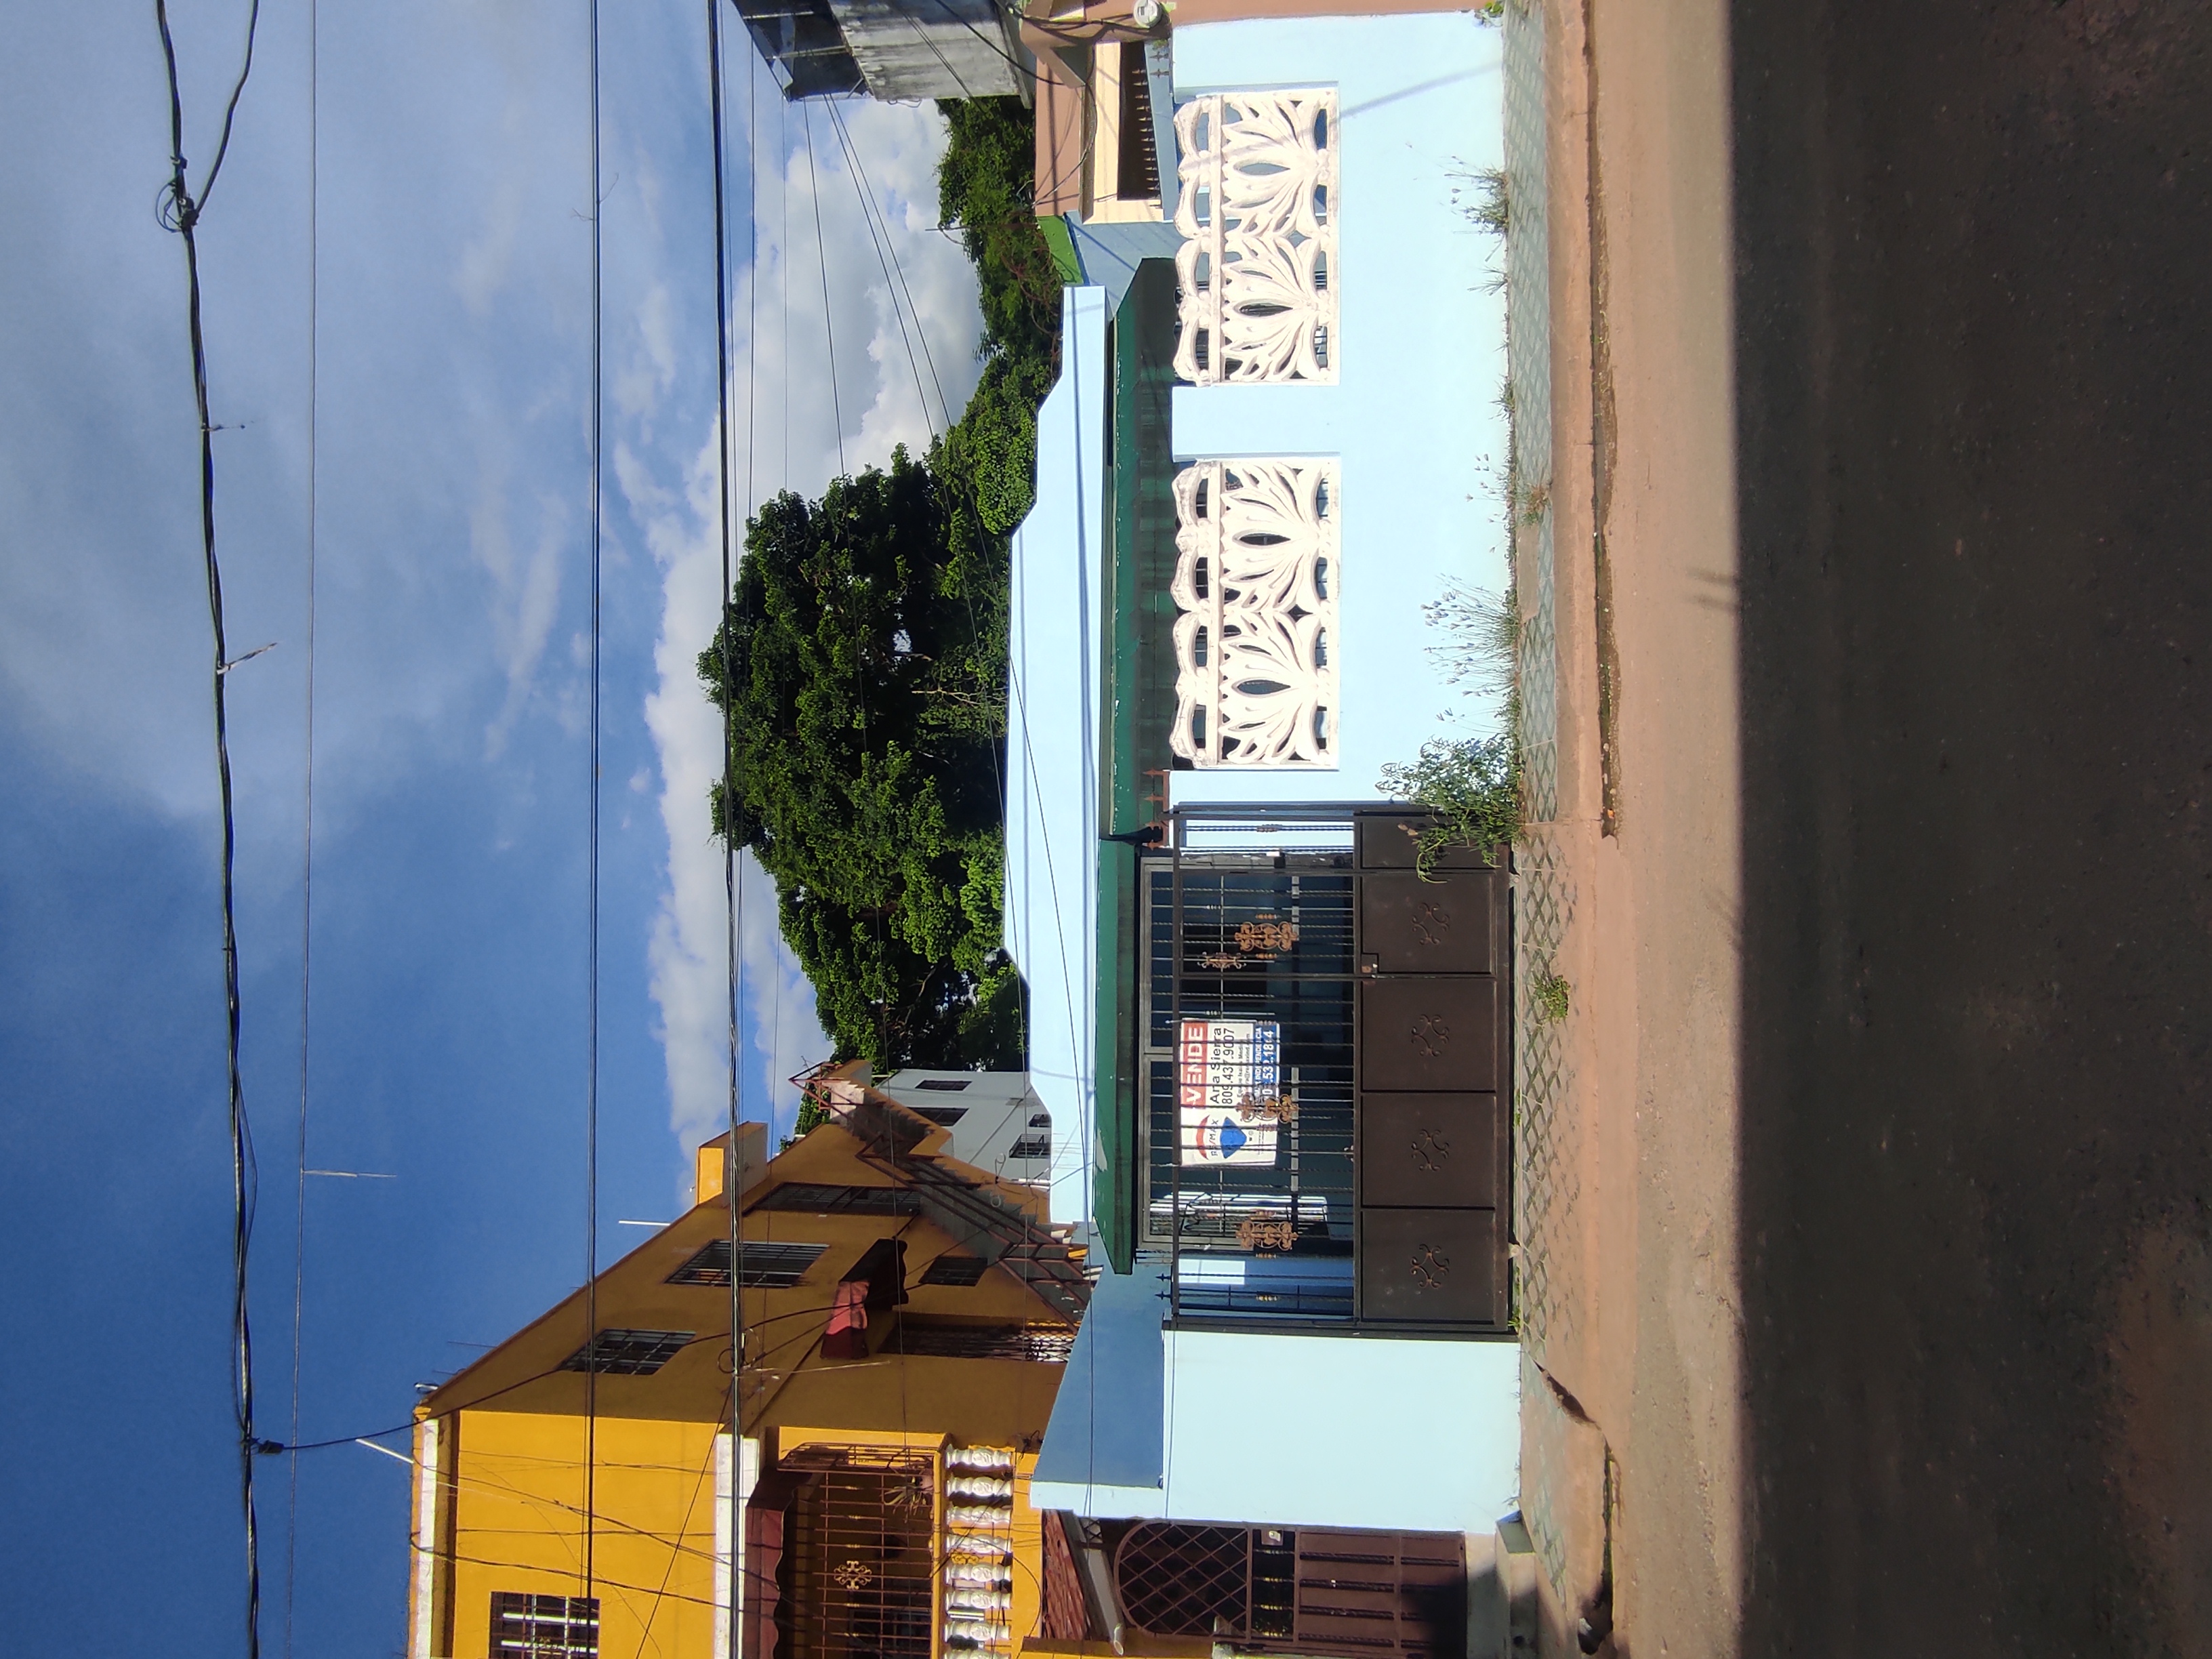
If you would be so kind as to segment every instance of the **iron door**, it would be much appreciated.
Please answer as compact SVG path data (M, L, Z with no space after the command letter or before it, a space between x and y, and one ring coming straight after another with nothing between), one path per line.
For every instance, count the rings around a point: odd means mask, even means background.
M1467 1577L1463 1539L1456 1534L1302 1529L1296 1534L1297 1577L1293 1647L1301 1655L1395 1650L1401 1659L1461 1659L1468 1649Z
M1438 848L1425 871L1418 868L1421 836L1434 823L1425 814L1389 810L1358 815L1354 833L1358 884L1355 1036L1358 1316L1364 1323L1501 1334L1509 1328L1507 1256L1510 1178L1510 876L1503 856L1494 866L1479 848Z
M1500 1048L1498 1027L1501 1012L1498 982L1492 976L1472 975L1376 977L1360 983L1359 1085L1367 1091L1455 1091L1494 1085Z
M1425 880L1414 873L1368 875L1360 882L1360 963L1364 974L1494 974L1499 952L1502 872L1485 871L1448 874L1440 879Z
M1364 1205L1407 1207L1494 1207L1503 1138L1498 1097L1494 1092L1400 1094L1371 1093L1364 1097L1364 1139L1359 1173L1359 1201Z
M1362 1206L1359 1276L1363 1317L1371 1321L1437 1325L1491 1325L1502 1322L1498 1265L1503 1255L1499 1210L1492 1208L1402 1208Z

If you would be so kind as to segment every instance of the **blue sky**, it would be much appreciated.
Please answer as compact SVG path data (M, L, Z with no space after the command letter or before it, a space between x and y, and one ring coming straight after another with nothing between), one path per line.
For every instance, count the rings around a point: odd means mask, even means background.
M413 1386L453 1370L579 1281L583 1259L590 185L583 5L553 11L493 0L323 9L319 408L309 1164L396 1177L307 1181L301 1432L316 1440L404 1421ZM180 248L152 218L168 148L150 5L17 8L0 55L0 1231L17 1352L4 1382L12 1638L27 1652L239 1650L239 1533L227 1407L228 1188L206 617L198 544ZM722 1098L720 860L705 837L704 787L715 766L715 724L694 679L715 605L712 246L701 9L692 3L608 7L605 39L605 511L601 1003L601 1258L639 1237L623 1218L672 1214ZM247 1095L259 1155L256 1328L264 1433L288 1431L300 1085L306 658L308 9L270 3L231 157L202 228L222 547L233 651L279 642L231 676ZM732 93L740 492L749 383L755 491L819 489L837 465L803 129L771 96L758 104L760 164L748 169L741 74ZM404 1634L404 1469L351 1447L301 1460L295 1647L303 1654L382 1656ZM854 465L929 430L834 128L813 131L845 451ZM975 287L957 247L933 228L939 126L925 110L848 106L955 411L974 378ZM748 1115L788 1115L770 1084L826 1051L803 981L780 954L764 885L747 914ZM245 5L181 0L174 8L196 174L234 68ZM285 1465L261 1464L270 1651L283 1651ZM751 264L748 173L757 172L761 254Z

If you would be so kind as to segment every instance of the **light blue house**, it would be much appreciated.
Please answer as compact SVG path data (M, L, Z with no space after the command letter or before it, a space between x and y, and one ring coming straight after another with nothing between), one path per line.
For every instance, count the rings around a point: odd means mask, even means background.
M1494 392L1504 370L1504 304L1464 203L1501 146L1498 36L1467 14L1218 21L1176 28L1158 139L1171 222L1075 239L1100 281L1066 290L1061 380L1040 414L1037 505L1014 539L1006 877L1007 944L1029 983L1030 1080L1054 1121L1053 1219L1088 1229L1107 1261L1036 1465L1034 1504L1079 1517L1252 1528L1487 1534L1515 1501L1520 1432L1510 1272L1511 915L1508 877L1471 848L1446 854L1431 880L1414 872L1409 815L1376 791L1381 770L1437 735L1486 734L1497 716L1448 680L1422 608L1452 587L1507 588L1507 513L1494 488L1509 440Z

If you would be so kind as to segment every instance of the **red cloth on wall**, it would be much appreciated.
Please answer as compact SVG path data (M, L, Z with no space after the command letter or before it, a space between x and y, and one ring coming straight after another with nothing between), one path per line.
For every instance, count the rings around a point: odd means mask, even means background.
M841 1359L866 1358L867 1351L866 1334L868 1322L866 1299L868 1286L865 1280L849 1280L839 1284L822 1345L824 1358Z

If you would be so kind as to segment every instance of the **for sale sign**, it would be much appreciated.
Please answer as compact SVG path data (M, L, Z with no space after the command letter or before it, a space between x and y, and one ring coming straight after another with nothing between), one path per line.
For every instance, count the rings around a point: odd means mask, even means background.
M1264 1111L1281 1096L1280 1030L1278 1022L1243 1019L1187 1019L1180 1022L1177 1069L1182 1164L1273 1164L1277 1156L1278 1115Z

